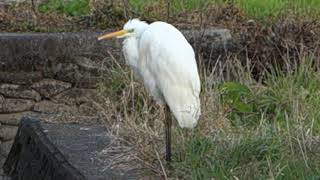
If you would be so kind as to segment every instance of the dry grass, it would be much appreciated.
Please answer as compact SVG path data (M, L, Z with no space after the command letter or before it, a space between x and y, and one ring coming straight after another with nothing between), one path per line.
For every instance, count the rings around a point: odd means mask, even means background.
M65 16L56 13L46 14L37 13L33 7L29 4L17 4L13 6L0 7L0 31L11 32L40 31L55 31L67 30L72 30L76 27L71 26L71 19Z
M116 162L114 168L127 168L131 166L119 167L120 163L131 164L141 167L155 178L201 179L216 178L247 178L252 177L282 179L308 177L315 177L320 171L315 165L320 161L316 146L319 137L320 127L316 111L308 108L312 106L320 106L320 101L301 98L303 94L299 89L293 90L294 94L290 95L282 92L302 86L310 92L310 96L316 96L320 89L316 84L319 74L306 64L305 70L298 70L294 67L291 71L299 74L275 74L265 77L266 81L261 83L252 78L252 62L248 60L245 66L235 57L226 60L217 62L215 67L210 71L206 68L200 67L202 86L201 100L203 113L195 130L187 131L180 128L175 121L173 125L173 142L174 162L169 166L164 159L164 118L162 110L148 95L142 86L133 76L128 67L119 62L115 59L110 65L111 69L109 73L104 75L105 79L99 86L100 90L99 99L96 103L105 117L106 126L115 137L116 149L122 151L125 147L127 153ZM231 106L225 103L222 97L223 93L218 87L228 81L238 82L248 87L257 99L252 103L260 107L250 112L239 112ZM238 113L242 119L254 122L249 124L237 122L229 113ZM307 78L311 85L303 84L298 80L300 76ZM271 100L270 105L263 100ZM268 106L276 106L270 110Z

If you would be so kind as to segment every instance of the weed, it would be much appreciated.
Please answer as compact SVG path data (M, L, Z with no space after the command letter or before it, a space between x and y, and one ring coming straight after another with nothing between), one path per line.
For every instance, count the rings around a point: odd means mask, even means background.
M61 0L49 0L49 1L40 5L39 4L38 10L43 13L52 12L57 12L65 14L71 16L77 16L86 15L90 12L89 1L90 0L67 0L69 1Z
M319 110L320 77L317 71L313 66L315 60L308 56L301 56L299 63L286 73L276 69L265 77L263 83L257 82L247 75L246 71L251 68L243 67L236 60L224 62L229 64L222 67L230 67L228 74L237 74L236 79L229 79L225 82L223 78L216 77L221 73L211 72L207 74L201 70L202 87L201 100L203 113L199 121L197 128L192 131L179 128L176 122L174 122L173 135L173 161L170 167L165 165L163 155L164 149L163 112L154 103L139 83L134 82L128 70L121 65L113 68L113 72L107 75L108 79L102 85L108 93L101 93L102 99L107 99L108 104L104 105L107 122L112 132L116 134L134 147L138 156L142 160L139 165L155 172L154 176L162 175L170 178L187 179L229 179L233 178L246 179L296 179L317 178L320 170L317 165L320 161L320 156L318 148L319 124ZM237 118L229 114L237 114ZM161 169L163 164L165 169Z
M278 17L282 14L284 9L286 6L286 2L285 2L281 0L246 0L248 1L241 0L237 0L236 3L245 13L252 17L256 18L260 20L267 19L265 20L270 19Z
M236 0L232 1L228 0L173 0L169 1L163 0L154 0L156 1L147 0L143 1L139 0L133 0L129 1L129 5L137 12L142 16L146 18L155 17L159 18L164 19L166 14L168 4L170 7L170 13L174 14L178 14L184 12L191 12L197 10L202 10L207 8L210 6L216 6L221 7L227 4L231 4L239 8L248 16L255 19L259 20L263 22L269 22L280 18L281 17L285 16L289 13L295 14L299 16L317 17L320 12L320 2L316 0L295 0L291 1L287 0Z

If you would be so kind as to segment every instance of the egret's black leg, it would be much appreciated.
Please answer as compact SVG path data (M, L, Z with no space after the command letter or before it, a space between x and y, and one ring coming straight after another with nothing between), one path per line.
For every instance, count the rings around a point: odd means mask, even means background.
M170 162L171 160L171 132L172 118L171 116L169 107L166 104L165 111L165 115L166 113L165 120L165 128L166 144L166 161Z

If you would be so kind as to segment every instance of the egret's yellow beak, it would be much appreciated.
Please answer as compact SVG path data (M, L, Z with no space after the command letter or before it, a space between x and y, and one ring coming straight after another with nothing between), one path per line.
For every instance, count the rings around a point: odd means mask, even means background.
M121 31L111 32L113 33L108 33L98 37L98 40L108 39L114 37L122 36L130 32L126 30L119 30Z

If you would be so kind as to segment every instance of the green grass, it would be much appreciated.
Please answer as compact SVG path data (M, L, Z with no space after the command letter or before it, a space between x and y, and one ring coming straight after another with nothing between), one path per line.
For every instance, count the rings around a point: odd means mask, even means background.
M172 11L176 13L177 13L202 9L208 5L210 4L214 4L221 5L226 2L224 1L226 0L170 0L170 6ZM163 0L144 0L146 1L138 0L133 0L129 1L129 3L132 7L134 9L138 11L139 12L143 12L145 7L156 5L160 5L160 3L163 7L167 6L167 2L169 1Z
M174 120L173 137L173 160L169 167L165 162L163 157L158 155L163 152L164 144L163 118L161 110L151 100L147 92L143 89L141 84L134 81L129 70L121 66L111 67L112 71L106 75L106 80L101 85L101 94L105 110L104 114L107 118L108 127L120 137L137 149L138 159L143 160L139 165L154 172L153 176L166 174L169 178L178 179L285 179L320 179L320 141L319 137L320 133L320 72L313 67L314 61L313 57L306 56L301 58L298 65L294 66L287 72L280 71L276 68L264 77L263 83L256 81L246 74L242 75L238 72L245 72L246 68L233 65L238 64L237 59L230 61L228 66L234 66L231 73L239 74L238 79L233 81L222 81L218 82L215 73L202 74L202 90L201 94L202 114L197 127L193 131L181 129Z
M256 18L262 20L262 19L266 19L274 17L279 17L283 12L285 8L288 8L287 4L285 1L281 0L236 0L236 5L242 9L248 16Z
M187 12L206 8L211 5L216 6L222 6L227 3L230 3L241 9L247 16L258 20L267 21L288 15L289 12L301 16L306 16L315 17L320 14L320 0L236 0L232 1L228 0L170 0L171 11L174 13ZM153 6L159 6L161 3L160 9L162 6L162 11L166 11L167 1L163 0L153 0L155 1L147 0L144 1L140 0L131 0L130 3L131 7L137 11L143 14L146 7Z
M266 84L269 88L264 95L264 99L270 99L269 102L263 107L269 107L269 109L274 115L277 114L276 120L284 122L283 121L285 118L285 114L288 114L289 118L294 118L299 115L299 116L304 115L303 120L303 124L311 129L309 130L316 132L320 132L320 123L313 123L316 122L320 122L319 110L315 110L320 108L319 94L320 92L320 75L312 66L313 62L312 58L303 58L302 64L293 71L289 73L290 74L277 71L279 73L273 72L275 73L270 74Z
M204 126L199 127L196 131L192 133L191 137L184 141L178 138L176 148L184 147L174 161L173 165L172 176L184 179L231 179L236 177L240 179L319 179L320 167L317 165L320 161L320 153L316 146L319 146L319 140L313 139L319 136L320 130L320 120L319 116L320 100L319 96L320 92L320 73L315 70L312 66L312 58L307 57L291 72L285 73L275 70L267 76L265 85L255 83L250 86L244 85L237 82L229 82L223 83L218 87L211 90L219 92L221 100L220 103L221 109L227 109L226 114L227 119L231 122L231 127L219 129L213 136L203 132ZM215 121L207 118L199 120L212 122ZM182 137L179 133L175 137Z
M219 90L225 106L230 109L227 117L236 125L256 125L260 123L260 119L263 115L268 122L275 122L284 125L286 124L286 115L290 118L295 118L296 113L302 113L306 116L304 122L305 126L312 127L311 131L320 132L319 124L314 124L314 121L320 122L320 113L316 110L320 108L320 101L319 97L320 89L320 74L313 69L312 65L313 61L311 57L306 57L301 64L292 71L285 73L279 70L275 70L268 74L263 86L259 84L260 88L254 90L249 87L236 82L227 82L220 85Z
M302 16L308 16L313 17L319 15L320 11L320 1L316 0L236 0L236 5L242 9L248 16L261 20L267 20L284 16L288 15L289 12Z
M232 0L234 1L228 0L170 0L170 14L173 15L183 12L188 12L205 9L211 6L223 7L227 4L232 4L240 9L247 17L252 18L266 22L286 16L290 13L302 17L310 17L317 18L320 14L320 0ZM71 16L76 16L87 15L92 10L89 4L89 0L71 0L67 1L63 0L49 0L47 3L41 4L38 8L40 12L53 12L53 11L65 14ZM130 8L145 18L156 17L162 20L167 13L167 0L130 0L129 3ZM120 7L125 8L120 0ZM110 2L107 0L99 0L102 2Z
M38 10L43 13L50 12L56 12L65 14L71 16L77 16L86 15L90 12L89 1L90 0L67 0L69 1L61 0L49 0L49 1L40 5L39 4Z
M281 134L265 133L258 131L249 135L229 135L229 138L221 141L216 141L211 138L201 138L197 137L185 142L187 145L182 157L175 159L173 163L173 176L183 179L231 179L236 177L240 179L310 179L318 177L319 179L320 168L316 166L319 161L319 153L313 157L308 155L307 163L303 158L306 152L301 152L298 145L290 139L288 140ZM295 144L294 150L293 152L290 146L291 142ZM318 157L318 160L313 159Z

